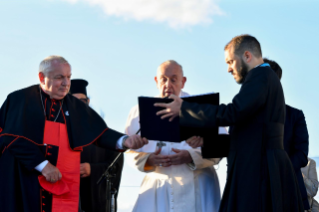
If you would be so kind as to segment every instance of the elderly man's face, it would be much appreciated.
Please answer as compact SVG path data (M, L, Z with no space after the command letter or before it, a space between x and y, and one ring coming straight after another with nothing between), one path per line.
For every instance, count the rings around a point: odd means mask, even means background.
M186 81L186 77L183 77L183 74L181 69L178 65L174 64L169 64L167 65L162 65L158 71L156 76L155 79L157 86L160 92L161 97L165 97L170 95L173 94L177 96L179 96L180 93L182 88L183 88Z
M51 71L46 74L46 76L42 73L39 74L39 76L41 84L42 89L52 98L58 100L62 99L68 94L70 87L71 83L70 78L71 80L71 69L69 64L61 64L53 63L51 66Z
M228 65L228 72L232 74L235 80L238 84L242 84L248 72L248 67L244 60L240 57L235 54L233 49L231 46L229 49L225 50L225 60Z

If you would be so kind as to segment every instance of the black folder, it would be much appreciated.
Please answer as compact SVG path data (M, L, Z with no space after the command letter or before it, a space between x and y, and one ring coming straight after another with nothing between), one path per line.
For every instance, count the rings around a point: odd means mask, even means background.
M150 140L167 141L174 142L181 142L180 137L179 118L175 118L172 122L169 122L169 119L163 119L156 115L157 112L163 109L163 108L153 106L156 103L167 103L172 102L172 99L157 98L149 97L138 97L139 106L140 124L141 136L146 138Z
M228 136L222 135L218 135L218 127L200 128L179 126L179 117L177 117L170 123L168 118L162 120L156 113L164 108L156 107L155 108L154 104L160 102L164 103L168 103L174 100L165 98L141 97L138 98L139 106L140 122L141 132L141 136L146 138L150 140L167 141L172 142L180 142L185 140L193 136L200 136L204 138L204 144L202 148L202 154L204 158L212 158L223 157L227 156L229 148L229 140ZM181 98L185 101L191 102L195 102L201 104L206 104L219 105L219 93L213 93L209 94L185 97ZM222 142L217 142L220 140Z

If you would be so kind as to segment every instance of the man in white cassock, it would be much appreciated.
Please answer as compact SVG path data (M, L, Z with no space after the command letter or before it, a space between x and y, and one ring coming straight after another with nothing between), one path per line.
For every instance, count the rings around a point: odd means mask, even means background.
M213 165L220 163L220 158L209 159L202 159L200 148L192 148L184 141L180 143L154 141L150 140L148 144L141 148L136 150L131 150L127 152L127 156L134 161L135 165L139 171L147 173L142 183L137 201L132 212L213 212L217 212L220 204L220 190L218 178ZM160 97L165 97L174 94L182 97L190 95L182 91L187 78L183 76L182 66L175 61L170 60L163 63L158 67L157 74L155 81L160 92ZM139 120L139 109L137 105L131 109L126 125L125 132L129 135L133 135L140 129ZM198 142L201 138L195 136L187 140L191 141ZM219 128L219 134L227 134L226 128Z

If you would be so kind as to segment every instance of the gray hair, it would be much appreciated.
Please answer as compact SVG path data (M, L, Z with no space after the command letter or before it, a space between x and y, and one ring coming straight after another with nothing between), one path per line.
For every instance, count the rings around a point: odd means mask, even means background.
M160 70L161 66L166 65L176 65L180 67L182 74L182 76L184 76L183 69L181 65L177 62L174 60L168 60L159 65L159 67L157 69L157 74Z
M47 57L43 60L41 62L39 68L39 73L43 73L45 75L52 70L51 67L54 62L60 64L69 64L67 60L61 56L53 55L48 57Z

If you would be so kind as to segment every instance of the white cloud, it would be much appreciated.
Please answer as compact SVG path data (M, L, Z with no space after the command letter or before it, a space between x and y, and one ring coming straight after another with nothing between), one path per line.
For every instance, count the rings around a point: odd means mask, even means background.
M212 23L212 16L217 15L223 15L223 12L217 4L217 0L63 0L71 3L86 2L93 6L101 7L107 15L119 17L129 20L131 19L139 21L149 20L157 22L167 23L170 27L177 28L182 28L202 24L207 24Z

